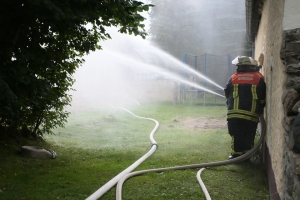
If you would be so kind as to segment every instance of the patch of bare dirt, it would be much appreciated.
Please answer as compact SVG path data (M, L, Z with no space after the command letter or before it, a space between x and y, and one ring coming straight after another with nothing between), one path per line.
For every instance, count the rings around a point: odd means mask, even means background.
M174 119L173 122L172 126L176 128L189 129L220 129L227 128L227 122L225 118L223 119L219 119L211 117L210 118L206 118L202 117L197 118L187 117L189 118L179 119Z

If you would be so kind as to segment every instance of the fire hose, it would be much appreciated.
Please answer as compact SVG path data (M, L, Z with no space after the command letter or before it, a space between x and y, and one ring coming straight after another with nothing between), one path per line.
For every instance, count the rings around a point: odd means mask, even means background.
M160 172L170 170L179 170L197 168L204 168L218 166L236 163L244 161L250 158L260 147L260 146L264 140L265 132L265 122L263 116L260 116L261 131L261 135L259 140L257 143L251 150L244 154L236 158L230 160L215 162L198 164L179 166L165 168L161 168L145 170L138 171L130 173L126 175L120 179L117 185L116 194L116 198L117 200L121 200L122 196L121 194L122 190L122 186L125 180L131 177L139 175L146 173L155 172Z
M154 121L156 124L155 128L151 131L150 138L152 145L151 150L138 160L129 167L112 179L85 200L94 200L99 198L117 183L116 194L116 200L122 200L122 186L125 181L131 177L153 172L161 172L171 170L180 170L198 168L203 168L212 167L231 164L241 162L246 160L250 158L260 147L263 142L266 131L266 127L264 118L261 114L260 119L261 132L259 140L253 148L246 153L236 158L228 160L216 162L196 164L179 166L170 167L164 168L160 168L144 170L133 172L132 171L137 167L145 160L152 155L157 148L157 144L153 137L154 134L158 128L159 124L156 120L150 118L146 118L138 116L134 114L128 110L121 108L122 109L139 118ZM200 178L200 173L198 171L197 178L201 187L204 192L207 199L210 199L209 195L205 187L202 182Z

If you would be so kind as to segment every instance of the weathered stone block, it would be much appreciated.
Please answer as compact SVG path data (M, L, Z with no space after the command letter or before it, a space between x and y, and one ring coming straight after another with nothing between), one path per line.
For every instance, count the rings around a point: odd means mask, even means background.
M297 64L288 64L286 68L286 73L290 74L293 73L291 74L295 74L299 75L300 73L300 66L297 62Z
M285 131L284 135L285 134L286 134L288 138L290 136L290 133L292 128L293 120L294 122L293 118L287 117L285 117L281 122L282 125ZM288 141L290 139L287 139L287 140Z
M295 52L299 53L300 51L300 43L287 43L286 46L286 51Z
M294 153L293 156L295 164L296 171L296 175L297 173L299 176L300 172L300 154Z
M286 87L288 88L292 88L300 94L300 77L298 76L288 76L286 82Z
M298 108L300 108L300 101L296 102L292 109L293 112L298 113Z
M287 126L289 127L285 128L288 132L291 128L293 124L293 122L295 118L295 116L289 116L291 117L288 116L284 117L284 124L282 125Z
M292 89L293 90L289 90L284 94L283 95L283 106L285 110L285 111L287 114L287 116L294 115L295 115L294 111L292 110L295 104L300 100L300 96L298 92L296 90Z
M285 42L292 42L299 41L300 39L300 29L298 28L299 29L286 30L284 34L285 40Z

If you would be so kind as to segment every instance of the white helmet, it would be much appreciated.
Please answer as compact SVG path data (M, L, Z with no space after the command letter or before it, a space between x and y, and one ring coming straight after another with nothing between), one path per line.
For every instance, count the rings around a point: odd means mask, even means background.
M250 57L244 56L237 56L233 61L232 59L232 64L239 66L240 65L253 65L257 66L257 61Z
M251 63L254 65L258 66L258 62L256 60L251 57L249 57Z

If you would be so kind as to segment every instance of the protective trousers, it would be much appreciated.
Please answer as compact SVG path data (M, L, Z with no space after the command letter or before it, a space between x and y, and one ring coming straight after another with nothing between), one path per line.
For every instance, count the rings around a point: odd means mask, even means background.
M241 155L245 153L251 149L254 145L254 140L256 133L258 123L253 121L248 120L239 118L231 118L226 120L228 120L228 129L229 133L232 137L232 147L231 145L232 150L231 154Z

